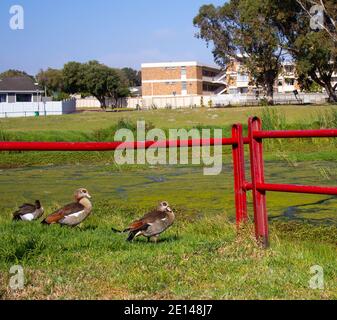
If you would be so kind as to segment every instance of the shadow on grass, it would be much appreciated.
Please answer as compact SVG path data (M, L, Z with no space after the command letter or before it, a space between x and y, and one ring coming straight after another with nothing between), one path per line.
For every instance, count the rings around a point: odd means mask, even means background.
M169 236L161 238L156 242L154 241L148 241L147 238L143 237L140 237L128 243L133 244L141 244L158 245L168 243L173 243L178 242L183 238L178 235L171 235L173 236ZM126 240L125 240L126 242L128 241Z

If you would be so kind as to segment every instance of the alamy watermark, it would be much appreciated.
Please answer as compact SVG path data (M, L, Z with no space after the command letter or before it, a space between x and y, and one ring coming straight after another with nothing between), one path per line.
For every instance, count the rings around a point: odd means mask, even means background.
M323 30L324 28L325 20L324 7L320 5L315 5L310 8L310 13L311 17L310 22L310 27L311 29L316 31Z
M9 13L12 15L9 22L9 25L12 30L23 30L24 28L24 10L22 6L20 5L14 5L10 8Z
M25 281L24 270L22 266L18 265L15 265L10 268L9 272L11 276L9 282L9 288L13 291L23 290L24 289Z
M9 9L9 20L8 25L11 30L15 31L19 30L23 30L25 27L25 15L23 6L19 5L11 5Z
M309 284L310 289L317 290L324 290L325 286L324 281L324 270L321 266L317 265L310 267L310 273L314 276L310 279Z
M154 165L178 165L186 165L190 164L195 165L204 165L204 175L218 175L222 172L223 164L223 148L221 142L223 137L223 133L222 129L201 129L203 130L193 129L189 130L183 129L170 129L167 134L164 130L158 129L153 129L146 132L146 126L145 121L137 121L137 130L136 137L132 130L126 129L121 129L117 131L114 137L114 141L122 141L122 143L116 150L114 155L116 163L120 165L143 165L147 164ZM136 153L133 147L137 142L142 146L147 141L151 141L155 143L149 149L139 148ZM210 138L220 141L214 146L210 146ZM188 145L187 141L195 140L193 145ZM169 145L166 145L166 141L169 141ZM195 143L196 141L201 143Z

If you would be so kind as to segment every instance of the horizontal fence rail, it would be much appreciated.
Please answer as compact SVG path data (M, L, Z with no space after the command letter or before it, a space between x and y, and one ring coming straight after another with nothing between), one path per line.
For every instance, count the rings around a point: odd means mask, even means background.
M233 165L234 173L234 190L235 196L236 218L238 227L243 223L248 221L247 191L252 191L254 212L255 232L257 240L265 247L269 247L269 228L266 199L267 192L277 192L311 194L333 195L337 196L337 187L309 186L285 184L273 184L265 182L265 177L263 141L265 139L300 138L337 138L337 129L310 130L266 131L262 130L262 123L260 119L256 117L249 119L248 126L248 137L243 137L243 128L241 124L235 124L232 128L232 134L231 138L214 139L169 140L161 141L112 142L0 142L0 151L109 151L131 149L138 150L154 148L183 148L209 146L232 146ZM246 181L245 162L245 145L249 145L250 156L251 182Z
M254 132L254 138L259 139L271 139L290 138L288 139L297 138L332 138L337 137L337 129L324 129L320 130L300 130L278 131L264 131Z
M137 150L153 148L172 148L176 147L180 148L184 147L205 146L228 146L239 143L235 138L224 138L222 139L207 139L185 140L170 140L160 141L114 142L0 142L0 151L113 151L119 149L132 149ZM248 139L245 139L243 143L248 144Z
M295 193L309 194L328 195L336 195L337 197L337 187L331 187L309 186L298 185L284 184L280 184L258 183L256 186L259 191L272 191L276 192ZM245 186L246 190L252 190L252 184L248 182Z

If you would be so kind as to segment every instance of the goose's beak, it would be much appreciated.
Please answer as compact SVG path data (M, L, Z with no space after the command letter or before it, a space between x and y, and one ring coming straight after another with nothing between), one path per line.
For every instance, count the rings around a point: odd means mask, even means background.
M91 199L92 198L90 194L88 192L87 197L89 199Z

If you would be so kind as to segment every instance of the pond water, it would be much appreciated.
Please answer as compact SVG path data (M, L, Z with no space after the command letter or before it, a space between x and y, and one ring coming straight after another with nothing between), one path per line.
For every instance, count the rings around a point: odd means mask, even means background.
M200 212L204 214L225 213L234 218L234 202L232 169L231 165L225 165L222 174L217 176L204 176L202 168L198 167L189 167L163 166L146 169L117 171L110 166L78 165L77 166L41 167L35 167L5 170L0 170L0 210L12 210L19 204L39 199L47 206L52 206L67 203L72 199L73 191L80 187L87 187L93 196L93 201L103 201L107 200L122 204L149 207L162 200L168 200L173 207ZM268 193L268 209L271 219L288 219L322 223L337 224L337 198L328 196L273 193ZM314 185L337 185L337 162L307 162L297 163L295 167L283 162L266 162L266 181L273 183L284 183ZM250 202L250 215L252 213Z

